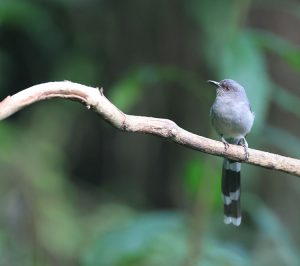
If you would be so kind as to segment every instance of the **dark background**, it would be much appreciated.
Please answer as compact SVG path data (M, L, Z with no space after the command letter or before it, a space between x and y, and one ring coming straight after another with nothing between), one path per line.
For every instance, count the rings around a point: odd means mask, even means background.
M300 181L297 177L243 164L242 183L243 224L238 228L223 224L223 206L220 193L221 158L197 152L153 136L120 132L108 125L95 114L77 103L64 100L52 100L34 104L0 123L0 265L126 265L300 265L299 249L300 245ZM129 114L168 118L187 130L200 135L218 139L210 125L209 110L215 96L215 90L205 82L209 79L218 80L229 78L239 81L246 89L256 115L254 127L248 138L250 147L293 157L300 157L300 75L300 1L201 0L129 0L42 0L0 0L0 97L4 98L26 88L43 82L67 80L96 87L103 87L105 95L119 108Z

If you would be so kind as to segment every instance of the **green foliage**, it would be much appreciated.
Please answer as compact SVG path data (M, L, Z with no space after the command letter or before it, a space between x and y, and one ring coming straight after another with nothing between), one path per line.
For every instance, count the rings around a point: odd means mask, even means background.
M299 71L300 69L300 47L281 37L272 33L264 31L254 31L254 36L258 43L261 47L276 54L282 58L287 64L297 71Z
M142 99L143 95L144 89L154 84L175 84L186 87L189 90L193 92L196 96L200 97L199 87L203 85L203 80L199 79L197 75L191 71L184 70L174 66L159 66L143 65L135 69L126 73L125 77L120 79L111 89L110 97L115 104L121 109L126 111L131 108Z
M270 100L271 90L269 78L266 70L265 61L262 52L257 46L253 38L249 32L243 32L232 39L224 49L223 60L220 60L219 70L220 72L220 76L230 76L234 79L239 80L248 88L247 93L252 104L252 107L255 113L259 114L255 119L255 124L253 133L261 133L261 132L266 121L266 117Z
M183 238L182 233L183 229L182 224L183 218L180 214L162 212L160 213L152 213L141 215L134 215L130 221L115 228L105 232L98 236L94 246L90 248L84 258L82 266L101 265L162 265L165 263L173 265L182 265L183 259L186 255L187 251L187 246Z
M178 213L166 212L161 212L142 214L135 214L124 222L119 222L112 227L98 234L95 241L92 246L88 247L82 261L82 266L99 265L127 265L182 265L186 263L192 262L192 265L254 265L267 265L272 262L275 265L296 265L300 262L299 257L289 236L288 233L273 213L262 204L252 197L246 197L246 207L252 206L255 210L253 216L254 225L258 231L259 242L253 242L254 253L250 254L252 250L227 239L218 239L215 224L212 231L206 230L206 234L192 236L198 240L195 243L191 241L192 228L190 227L186 216ZM267 245L270 245L267 258L263 253ZM246 229L242 227L239 234L246 233ZM202 252L192 253L194 249ZM192 242L196 246L190 246Z
M294 212L281 215L271 202L280 195L282 203L278 208L297 201L298 190L286 179L283 183L274 178L271 185L256 177L269 175L256 169L244 175L243 184L249 193L243 196L244 221L240 228L226 227L222 221L222 204L220 194L220 177L221 159L178 148L170 149L172 144L143 136L113 135L111 128L107 129L90 114L86 116L81 107L61 101L53 101L32 106L9 120L0 122L0 165L1 170L0 193L0 265L102 265L113 266L156 265L299 265L299 232L289 225L299 223ZM250 136L250 146L274 146L289 155L299 156L299 140L296 122L289 128L280 128L280 123L274 127L269 118L275 113L282 111L298 120L300 116L299 94L293 89L297 84L281 85L278 77L275 82L269 72L269 61L266 52L280 59L289 71L300 72L300 47L278 34L272 28L263 30L253 28L251 20L256 9L263 10L252 1L194 0L168 2L152 1L84 1L54 0L36 1L1 0L0 5L0 86L2 95L8 95L35 83L66 79L104 88L105 95L122 110L127 112L150 100L145 97L149 91L168 88L163 108L185 128L186 124L195 125L195 132L206 136L210 130L208 112L215 93L207 88L206 79L234 78L245 86L256 116L254 129ZM287 14L299 16L299 7L287 5ZM267 8L272 10L280 5L277 1ZM156 98L148 104L156 108ZM281 191L285 184L291 193Z
M300 98L296 95L293 94L289 91L285 89L279 87L274 84L273 86L275 90L275 92L272 99L273 99L275 103L279 105L281 108L294 115L300 118Z
M263 204L256 198L256 197L252 196L246 199L252 210L252 217L258 230L259 237L255 249L253 257L255 258L257 265L296 265L300 263L300 258L296 247L288 231L284 226L274 214L274 213Z
M6 26L15 28L26 34L30 37L32 41L37 42L39 46L43 49L50 51L56 48L61 41L61 37L58 30L55 25L51 17L51 16L47 10L34 3L30 1L4 0L0 0L0 23L1 27Z
M201 183L202 180L203 182L204 172L203 174L204 168L204 162L199 160L193 160L191 159L186 162L184 177L184 185L186 186L187 192L191 194L191 195L195 195L197 193Z
M86 84L93 84L101 75L100 66L96 66L88 56L88 55L77 54L70 51L63 56L60 61L57 67L52 75L58 80L69 80L75 82Z
M242 18L243 13L248 4L248 1L218 1L217 7L213 9L214 19L211 19L211 5L209 1L202 1L201 2L192 1L193 4L197 3L196 8L192 6L193 12L197 12L195 15L197 20L203 28L205 33L205 38L202 40L207 58L208 63L210 63L212 68L220 80L225 77L230 77L241 82L247 90L250 100L253 105L253 110L260 115L256 117L254 130L257 134L261 133L266 118L270 97L271 90L269 78L266 69L265 61L261 50L248 30L240 30L238 26ZM222 25L222 30L220 31L220 25Z

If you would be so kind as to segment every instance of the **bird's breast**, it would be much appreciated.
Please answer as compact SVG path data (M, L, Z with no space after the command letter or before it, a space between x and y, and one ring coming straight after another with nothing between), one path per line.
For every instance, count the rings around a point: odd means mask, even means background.
M224 98L220 100L217 98L213 105L211 109L211 114L212 124L216 130L219 134L229 138L239 138L245 135L250 132L253 123L254 117L253 113L251 112L250 107L248 101L236 101L229 99Z

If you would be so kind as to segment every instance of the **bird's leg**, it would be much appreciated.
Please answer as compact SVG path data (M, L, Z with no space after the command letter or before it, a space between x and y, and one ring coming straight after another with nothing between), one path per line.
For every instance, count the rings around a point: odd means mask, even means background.
M225 139L222 134L221 136L221 140L225 147L225 151L226 150L229 148L229 144Z
M242 137L238 142L237 144L242 146L244 147L245 155L245 160L247 161L249 157L248 146L248 144L245 138L246 137Z

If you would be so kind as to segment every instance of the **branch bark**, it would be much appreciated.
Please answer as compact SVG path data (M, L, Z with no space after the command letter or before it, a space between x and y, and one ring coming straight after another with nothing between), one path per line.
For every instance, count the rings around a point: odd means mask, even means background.
M73 100L80 102L96 112L111 125L120 130L130 132L138 132L158 136L167 139L184 146L206 153L244 162L249 164L261 166L266 168L285 172L296 176L300 176L300 160L258 150L249 149L249 158L245 162L245 156L243 147L235 145L230 145L226 151L222 142L217 141L194 134L181 128L174 122L170 120L150 117L128 115L124 113L111 103L103 94L102 89L95 88L67 81L61 82L52 82L36 85L15 94L16 95L6 97L0 104L0 120L5 119L25 107L39 101L54 98L63 98Z

